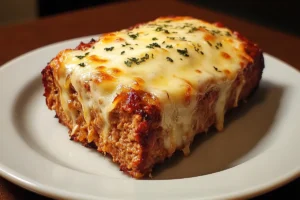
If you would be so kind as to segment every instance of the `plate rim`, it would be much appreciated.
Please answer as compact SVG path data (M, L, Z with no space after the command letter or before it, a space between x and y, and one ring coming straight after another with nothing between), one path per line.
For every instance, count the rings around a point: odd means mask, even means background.
M58 198L71 199L75 198L84 199L88 198L92 200L95 196L89 196L78 193L73 193L57 188L49 187L37 182L30 178L25 177L21 174L11 169L6 167L0 163L0 175L5 179L23 188L41 195L51 198ZM250 198L269 192L282 186L300 177L300 171L296 169L296 170L280 177L277 177L277 181L271 181L270 183L266 183L260 186L253 187L239 192L229 193L227 195L223 195L212 199L243 198ZM103 200L110 200L113 198L99 197L95 199Z

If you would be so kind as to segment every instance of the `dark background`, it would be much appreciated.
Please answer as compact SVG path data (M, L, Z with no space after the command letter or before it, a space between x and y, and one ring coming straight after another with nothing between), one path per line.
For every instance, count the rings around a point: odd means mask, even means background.
M274 0L273 1L267 0L198 0L181 0L198 6L203 7L230 15L256 23L268 27L284 32L298 36L300 36L300 27L299 29L300 21L300 8L298 0L280 0L282 1ZM38 13L39 17L42 17L52 15L69 11L101 5L105 4L119 2L123 2L127 0L38 0ZM157 6L157 0L155 2Z

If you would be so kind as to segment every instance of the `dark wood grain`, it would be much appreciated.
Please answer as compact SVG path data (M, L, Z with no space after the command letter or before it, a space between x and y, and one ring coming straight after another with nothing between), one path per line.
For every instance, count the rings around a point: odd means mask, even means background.
M99 7L63 14L21 24L0 27L0 44L1 48L0 59L0 65L24 53L42 46L56 42L78 37L103 33L117 30L128 27L134 24L151 20L159 16L172 15L188 15L206 20L210 22L220 21L225 25L232 29L236 30L260 45L264 51L286 62L299 70L300 70L299 54L300 40L298 37L290 35L263 27L259 25L249 23L245 21L191 5L178 1L164 0L166 1L155 1L144 0L140 1L132 1L120 3L115 3ZM33 193L19 187L1 178L0 179L0 199L14 200L15 199L35 199L44 200L48 198ZM267 199L289 194L299 197L300 190L299 179L298 179L280 188L258 197L255 199Z
M153 1L146 0L142 1L132 1L120 3L115 3L95 8L78 11L29 22L23 24L0 27L0 43L4 52L0 54L0 64L9 60L28 51L51 43L82 36L97 34L113 31L128 27L134 24L154 19L159 16L168 15L188 15L203 19L211 22L220 21L227 26L240 32L247 37L258 43L264 51L277 57L299 69L300 69L300 63L298 60L300 41L298 37L290 35L254 24L222 14L201 8L178 1L164 0L166 1Z

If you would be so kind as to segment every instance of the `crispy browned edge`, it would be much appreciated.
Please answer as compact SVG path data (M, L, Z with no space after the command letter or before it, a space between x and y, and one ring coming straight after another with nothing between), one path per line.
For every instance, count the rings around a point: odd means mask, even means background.
M72 107L78 111L76 123L81 126L71 137L71 139L80 142L85 146L95 148L100 152L111 155L113 161L119 164L121 170L136 178L141 178L150 173L154 165L161 162L173 153L168 153L163 144L162 127L160 126L161 118L161 110L159 100L152 97L152 95L144 91L131 89L123 92L116 97L117 105L109 115L110 127L108 140L105 144L99 135L103 121L99 115L91 110L92 121L89 128L83 118L81 105L77 99L77 94L71 85L70 93L72 100ZM232 86L231 93L226 105L226 111L234 107L235 97L237 87L241 82L243 76L246 82L239 97L239 101L246 99L259 85L264 67L264 60L262 50L255 44L242 37L239 33L235 32L238 37L244 41L246 52L253 58L254 62L247 65L237 77ZM55 84L52 69L49 65L42 71L42 78L45 90L44 94L48 108L55 111L60 123L68 127L71 134L72 124L68 121L60 104L58 88ZM192 127L194 132L202 133L215 123L215 114L213 108L218 97L218 90L212 90L198 96L197 110L199 122L206 122L198 127ZM76 49L84 49L90 47L96 41L92 40L89 44L81 43ZM88 128L92 133L93 141L88 144L87 139Z

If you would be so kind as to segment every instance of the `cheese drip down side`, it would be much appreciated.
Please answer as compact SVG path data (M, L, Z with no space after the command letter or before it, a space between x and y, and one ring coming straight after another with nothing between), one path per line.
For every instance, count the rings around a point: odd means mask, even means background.
M252 62L244 50L243 42L228 29L219 27L203 21L187 17L161 18L136 27L102 35L92 46L83 50L66 50L60 53L50 64L54 69L54 75L59 84L61 104L69 120L73 121L73 127L77 129L75 118L76 112L68 105L71 100L69 92L71 84L78 95L78 99L82 107L84 119L88 125L91 121L91 110L97 111L103 122L100 135L105 143L108 136L109 126L108 114L115 107L114 102L115 97L125 88L131 88L148 92L159 99L162 111L162 120L161 125L164 131L165 147L171 154L177 147L186 146L195 134L191 128L196 119L197 96L206 92L211 89L218 90L220 94L215 106L217 129L221 130L223 126L225 107L225 103L230 92L230 87L245 63ZM239 88L240 92L243 86L243 81ZM238 99L239 91L236 98Z

